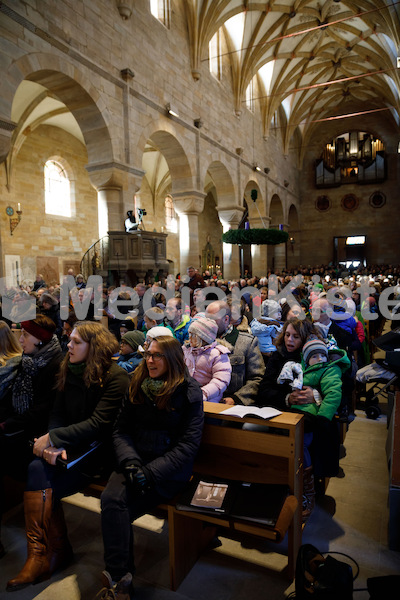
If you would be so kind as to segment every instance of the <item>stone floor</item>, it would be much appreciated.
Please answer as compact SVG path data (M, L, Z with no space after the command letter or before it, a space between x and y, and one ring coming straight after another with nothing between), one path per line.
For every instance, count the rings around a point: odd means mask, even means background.
M326 495L320 500L303 533L303 543L312 543L323 551L337 551L346 553L356 560L361 570L353 588L366 588L366 579L371 576L400 574L400 552L388 550L388 472L385 448L387 433L385 413L376 421L367 419L363 410L358 410L345 440L345 455L341 461L341 476L330 480ZM221 546L204 554L175 593L169 590L168 543L167 522L152 516L146 516L136 521L134 528L136 556L135 598L139 600L245 600L258 598L283 599L294 589L294 584L285 578L285 541L278 545L243 537L230 539L220 536ZM4 521L2 538L8 552L0 562L0 599L77 600L94 599L99 588L99 576L102 569L102 543L100 531L99 501L78 494L65 501L65 511L71 540L75 553L75 562L46 582L29 587L10 596L5 590L6 581L18 571L25 558L25 542L22 505L8 512ZM356 600L369 600L369 593L363 590L355 595Z

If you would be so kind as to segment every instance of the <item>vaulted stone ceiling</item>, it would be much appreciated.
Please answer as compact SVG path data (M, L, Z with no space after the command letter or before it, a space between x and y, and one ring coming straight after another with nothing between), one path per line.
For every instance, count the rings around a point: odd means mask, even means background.
M400 53L400 2L395 0L319 0L270 0L266 2L246 0L185 0L191 48L192 72L194 78L199 78L201 62L209 58L209 42L216 32L223 32L227 50L222 54L230 60L235 106L238 115L242 109L247 86L253 81L256 102L260 102L263 119L264 135L268 135L270 124L275 112L280 109L286 124L286 146L297 127L302 132L304 145L312 132L313 126L319 120L359 111L390 111L398 126L400 111L400 70L397 66L397 57Z
M400 126L400 70L397 66L397 58L400 54L400 0L270 0L266 2L246 0L180 0L185 7L193 78L200 78L201 64L210 60L209 43L218 30L224 39L222 60L230 65L235 110L238 114L243 110L247 86L253 80L255 101L259 103L264 137L268 136L273 116L278 113L284 132L285 152L294 133L302 136L302 142L298 147L305 148L316 126L321 120L358 112L385 111L391 114L394 126ZM71 112L39 84L25 80L18 89L14 100L12 118L18 125L14 138L13 151L8 161L17 153L27 133L42 124L48 124L64 128L84 143L83 136ZM157 176L151 180L166 183L167 165L156 156L157 151L149 144L145 158L147 172L157 171Z

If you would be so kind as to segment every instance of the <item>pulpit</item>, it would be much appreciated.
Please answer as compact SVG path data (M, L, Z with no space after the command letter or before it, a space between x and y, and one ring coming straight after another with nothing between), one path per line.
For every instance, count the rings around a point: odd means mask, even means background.
M156 275L160 279L168 274L169 263L166 257L166 242L167 234L142 230L139 229L131 232L111 231L108 232L109 240L109 251L108 255L109 261L108 268L114 276L114 279L118 284L123 281L127 284L131 286L135 285L138 280L152 280Z

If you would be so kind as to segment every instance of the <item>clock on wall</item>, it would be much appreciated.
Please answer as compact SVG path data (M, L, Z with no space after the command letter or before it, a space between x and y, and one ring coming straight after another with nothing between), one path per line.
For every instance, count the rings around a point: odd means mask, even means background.
M9 205L6 209L6 212L8 216L13 216L14 212L14 209L10 206Z

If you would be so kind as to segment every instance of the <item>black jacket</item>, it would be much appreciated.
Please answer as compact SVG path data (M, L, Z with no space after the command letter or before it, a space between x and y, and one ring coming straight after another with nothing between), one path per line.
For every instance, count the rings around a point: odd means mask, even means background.
M304 432L313 434L313 440L310 448L309 448L313 464L314 475L320 477L327 477L336 476L339 468L339 434L337 424L334 420L330 421L322 416L316 416L300 410L286 407L285 397L293 391L289 383L278 384L277 379L286 361L292 360L301 363L301 352L290 353L284 348L274 352L268 361L263 379L260 385L256 405L261 406L271 406L283 411L297 412L303 414L304 420Z
M200 385L188 375L172 396L169 410L160 410L145 396L144 403L132 404L127 395L121 412L117 421L114 433L114 444L118 465L128 462L145 467L144 471L150 482L154 485L157 492L166 497L173 497L191 477L194 459L200 446L204 419L202 393Z
M50 416L49 429L51 440L56 447L70 448L76 448L87 445L96 440L101 441L111 437L112 429L124 396L129 385L129 376L122 368L112 363L104 378L103 382L86 388L82 378L68 372L64 390L57 394L53 410Z
M292 389L288 383L277 384L277 379L285 363L289 361L301 362L301 352L288 353L285 348L274 351L267 363L265 372L262 380L259 385L258 394L255 403L258 406L270 406L282 411L287 411L285 400L286 396L292 392Z
M40 306L39 310L42 315L46 316L52 320L56 328L55 333L60 340L63 328L62 323L60 316L60 310L58 306L52 306L48 309L43 308L43 306Z

